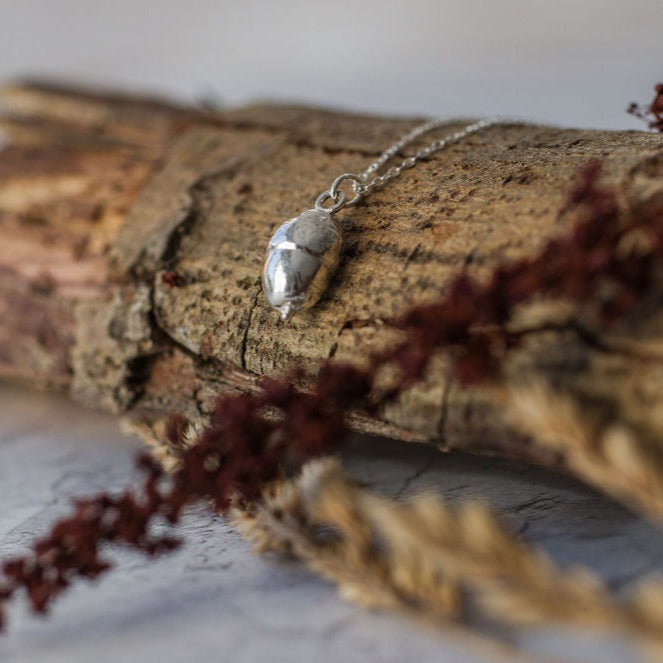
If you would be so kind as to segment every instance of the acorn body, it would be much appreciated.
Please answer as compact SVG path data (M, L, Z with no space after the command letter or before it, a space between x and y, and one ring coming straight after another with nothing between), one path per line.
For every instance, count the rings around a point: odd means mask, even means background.
M262 275L264 292L270 305L278 310L284 320L294 311L311 307L318 301L328 285L339 264L342 245L342 235L340 229L330 213L322 210L311 209L283 223L274 233L269 243Z

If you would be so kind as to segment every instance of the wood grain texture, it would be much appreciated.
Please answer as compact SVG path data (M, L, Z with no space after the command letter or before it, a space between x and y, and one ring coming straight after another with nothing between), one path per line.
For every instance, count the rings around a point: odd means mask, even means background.
M535 252L549 238L567 231L572 221L559 211L577 170L592 159L603 159L605 180L616 186L626 205L636 206L663 194L663 140L647 133L576 130L526 125L496 125L445 150L339 216L347 237L341 269L319 305L284 324L261 297L260 274L266 243L277 224L307 208L338 173L358 170L419 120L368 117L296 107L254 106L223 112L196 111L145 100L26 83L6 90L4 124L10 143L0 158L0 271L0 374L39 385L60 386L84 403L154 421L173 410L204 417L221 389L254 389L261 375L283 372L297 362L311 372L326 358L361 363L368 354L399 338L384 322L409 306L436 298L462 270L484 279L497 264ZM577 312L562 301L524 307L518 324L528 337L506 368L514 381L537 375L582 395L599 410L647 426L659 426L663 371L658 303L652 300L647 308L600 339L594 329L578 331ZM424 383L410 390L375 418L357 412L352 420L358 430L555 463L508 427L490 394L449 384L441 355Z

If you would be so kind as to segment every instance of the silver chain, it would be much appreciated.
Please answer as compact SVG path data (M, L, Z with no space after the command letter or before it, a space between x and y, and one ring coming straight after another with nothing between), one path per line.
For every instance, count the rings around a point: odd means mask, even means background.
M420 161L445 148L462 140L466 137L483 129L500 123L499 118L488 118L479 120L428 144L420 149L411 156L403 158L401 162L390 167L381 174L377 174L385 165L403 149L423 135L449 124L449 120L433 120L414 128L389 147L361 173L343 173L335 179L329 189L322 192L316 199L315 206L317 210L332 213L339 211L343 207L355 205L368 193L383 186L388 182L398 177L405 170L412 168ZM354 195L350 198L339 188L345 180L350 181ZM329 199L333 203L325 208L323 204Z

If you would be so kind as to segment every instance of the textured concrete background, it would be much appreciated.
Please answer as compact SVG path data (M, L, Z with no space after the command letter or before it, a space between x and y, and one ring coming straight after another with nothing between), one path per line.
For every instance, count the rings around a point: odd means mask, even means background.
M33 73L166 92L189 100L205 96L236 104L257 98L295 100L387 113L449 115L507 114L568 125L621 128L640 125L623 112L629 101L647 99L651 85L662 76L660 43L663 3L659 0L415 0L397 2L393 0L190 0L114 0L106 2L83 0L0 0L0 79Z

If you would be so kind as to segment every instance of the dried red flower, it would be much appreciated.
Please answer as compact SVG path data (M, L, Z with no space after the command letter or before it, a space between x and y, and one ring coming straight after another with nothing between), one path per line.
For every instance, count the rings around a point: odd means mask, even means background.
M517 306L535 295L565 296L581 304L593 303L602 322L627 314L653 284L655 271L663 255L663 214L660 209L640 209L638 215L621 214L614 191L599 185L601 163L591 162L583 169L569 194L564 210L574 209L580 219L567 236L550 240L536 256L498 267L485 285L480 285L465 274L455 281L442 301L413 308L395 322L419 343L409 343L401 349L407 360L405 371L410 379L420 377L426 365L425 359L436 349L458 347L463 350L456 355L455 377L465 384L493 378L499 369L501 355L517 341L507 332L505 324ZM649 251L625 253L619 249L626 235L639 230L651 239ZM415 365L411 359L411 346L416 345L420 359ZM603 293L606 284L610 285L610 297Z
M649 127L656 131L663 132L663 83L659 83L654 86L655 95L653 100L646 106L633 102L627 107L627 112L646 122Z
M181 287L186 284L186 280L181 274L174 270L170 270L162 273L161 280L165 284L171 288L176 287Z
M171 513L167 492L163 492L159 485L163 478L163 471L150 457L142 456L137 463L146 475L142 489L138 494L128 490L117 496L105 494L75 501L72 515L57 521L48 535L36 541L30 553L5 561L2 567L3 582L1 596L4 603L20 589L24 589L35 612L44 613L52 601L78 577L94 578L110 568L110 563L101 556L100 548L103 543L124 543L151 556L178 546L178 540L167 535L156 537L150 535L150 528L157 516ZM0 626L3 622L4 613L0 609Z

